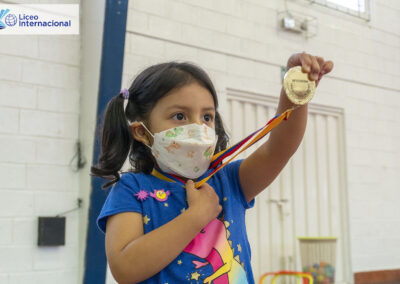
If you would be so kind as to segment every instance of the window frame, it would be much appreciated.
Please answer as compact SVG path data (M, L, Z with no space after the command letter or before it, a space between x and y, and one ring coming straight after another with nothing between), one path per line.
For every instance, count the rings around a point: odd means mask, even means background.
M366 21L371 21L370 8L371 1L369 0L358 0L360 1L364 1L364 3L365 11L361 12L360 10L356 10L348 8L339 4L336 4L330 1L335 1L333 0L307 0L312 4L317 4L343 13L349 15L359 18L360 18Z

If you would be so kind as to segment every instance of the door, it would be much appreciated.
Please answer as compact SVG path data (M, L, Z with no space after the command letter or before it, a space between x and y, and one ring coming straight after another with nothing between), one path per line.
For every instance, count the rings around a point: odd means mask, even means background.
M252 262L255 279L259 278L262 273L283 270L294 270L301 271L301 267L298 242L296 237L301 236L319 237L334 236L338 238L337 245L336 283L352 283L350 259L348 220L348 210L345 166L343 114L341 109L319 106L310 104L307 128L303 141L294 155L272 184L257 197L255 207L247 211L246 222L249 240L252 248ZM275 115L278 102L277 98L235 90L227 89L227 106L224 119L231 130L231 144L235 143L264 125ZM240 155L236 159L246 158L268 139L268 135ZM284 279L286 284L290 281Z

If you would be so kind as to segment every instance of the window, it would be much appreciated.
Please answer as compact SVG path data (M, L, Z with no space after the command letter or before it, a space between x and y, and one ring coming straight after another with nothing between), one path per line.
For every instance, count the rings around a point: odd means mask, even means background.
M364 19L368 21L370 20L370 9L369 4L370 0L310 0L310 2L322 5L336 10L348 14Z

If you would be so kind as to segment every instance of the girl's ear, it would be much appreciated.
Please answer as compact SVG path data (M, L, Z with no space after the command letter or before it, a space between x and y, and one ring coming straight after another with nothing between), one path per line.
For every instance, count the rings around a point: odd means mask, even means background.
M148 146L151 146L152 144L152 139L150 135L148 135L146 129L139 123L141 122L134 121L130 126L131 133L134 139Z

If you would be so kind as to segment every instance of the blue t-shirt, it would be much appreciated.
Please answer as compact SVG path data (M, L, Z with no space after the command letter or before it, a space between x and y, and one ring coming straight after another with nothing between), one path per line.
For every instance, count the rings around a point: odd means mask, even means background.
M254 206L254 199L248 203L243 193L239 180L239 168L243 158L229 163L210 178L207 182L215 191L219 197L220 203L223 209L219 217L209 223L186 247L183 252L167 266L163 270L141 283L202 283L211 280L215 284L235 283L239 284L254 283L253 273L251 267L251 252L245 225L245 210ZM121 178L112 188L97 219L97 224L101 231L105 234L107 216L128 211L141 213L143 217L143 225L145 234L169 222L188 208L185 189L181 183L168 182L151 175L140 173L124 173ZM206 177L211 170L207 170L198 180ZM218 269L219 276L215 273Z

